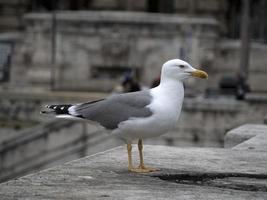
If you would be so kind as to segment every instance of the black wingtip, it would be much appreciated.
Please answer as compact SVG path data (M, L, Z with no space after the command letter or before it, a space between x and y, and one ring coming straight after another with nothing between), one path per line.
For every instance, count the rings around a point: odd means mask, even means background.
M68 112L68 108L72 106L71 104L64 104L62 105L48 105L44 106L48 109L51 109L48 111L41 111L42 114L52 113L59 114L69 114Z
M40 110L40 114L51 114L56 112L52 110L48 111L43 111L45 110L41 111Z

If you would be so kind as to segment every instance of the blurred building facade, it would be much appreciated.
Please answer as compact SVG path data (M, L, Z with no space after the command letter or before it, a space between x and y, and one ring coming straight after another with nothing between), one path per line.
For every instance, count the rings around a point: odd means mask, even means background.
M69 90L86 90L111 91L114 84L125 71L132 70L143 84L150 85L151 81L159 75L161 64L167 60L177 57L188 61L194 66L208 71L212 78L206 83L195 84L193 79L186 85L201 89L211 86L216 87L223 76L228 74L232 75L237 73L239 69L240 43L239 39L240 32L241 0L232 1L228 0L167 0L129 0L125 1L119 0L67 0L50 1L40 0L14 0L0 2L1 14L0 25L2 32L15 31L21 31L21 35L12 46L12 53L11 62L5 62L10 66L3 70L8 78L2 79L9 82L12 87L31 86ZM249 82L253 91L266 92L265 84L267 79L267 71L265 67L267 60L264 56L267 52L266 40L267 36L265 20L259 20L266 16L267 3L263 0L251 1L251 24L250 28L252 38ZM52 10L57 10L54 16ZM32 11L32 14L25 14Z

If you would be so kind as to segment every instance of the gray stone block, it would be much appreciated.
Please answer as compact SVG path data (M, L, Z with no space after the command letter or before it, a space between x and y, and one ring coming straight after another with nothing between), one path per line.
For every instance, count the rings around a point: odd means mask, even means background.
M265 144L265 140L267 135L267 126L265 125L249 124L245 124L228 132L226 135L224 145L225 148L233 148L231 147L239 148L243 147L241 148L247 147L248 144L246 143L249 143L250 148L254 148L259 145L259 142L264 142ZM264 145L261 145L259 146L265 148ZM253 139L253 140L251 139L252 137ZM264 136L264 140L263 138Z

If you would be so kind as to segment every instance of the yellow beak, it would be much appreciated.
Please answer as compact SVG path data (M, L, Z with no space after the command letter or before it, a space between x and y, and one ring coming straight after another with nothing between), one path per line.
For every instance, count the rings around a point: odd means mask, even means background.
M193 76L196 77L203 78L207 79L208 78L208 74L204 71L200 70L195 70L197 71L194 71L190 73L192 77Z

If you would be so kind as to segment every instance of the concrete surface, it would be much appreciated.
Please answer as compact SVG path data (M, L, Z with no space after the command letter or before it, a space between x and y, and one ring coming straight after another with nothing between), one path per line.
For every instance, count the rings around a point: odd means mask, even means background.
M241 149L235 148L231 149L209 148L180 148L161 146L146 145L144 148L146 165L161 168L159 172L147 174L141 174L129 173L127 170L127 156L125 147L119 147L74 161L43 171L1 184L0 187L0 193L1 199L206 199L243 199L267 199L267 144L258 149L254 148ZM134 160L137 161L137 153L136 146L134 146ZM255 145L252 140L250 146Z

